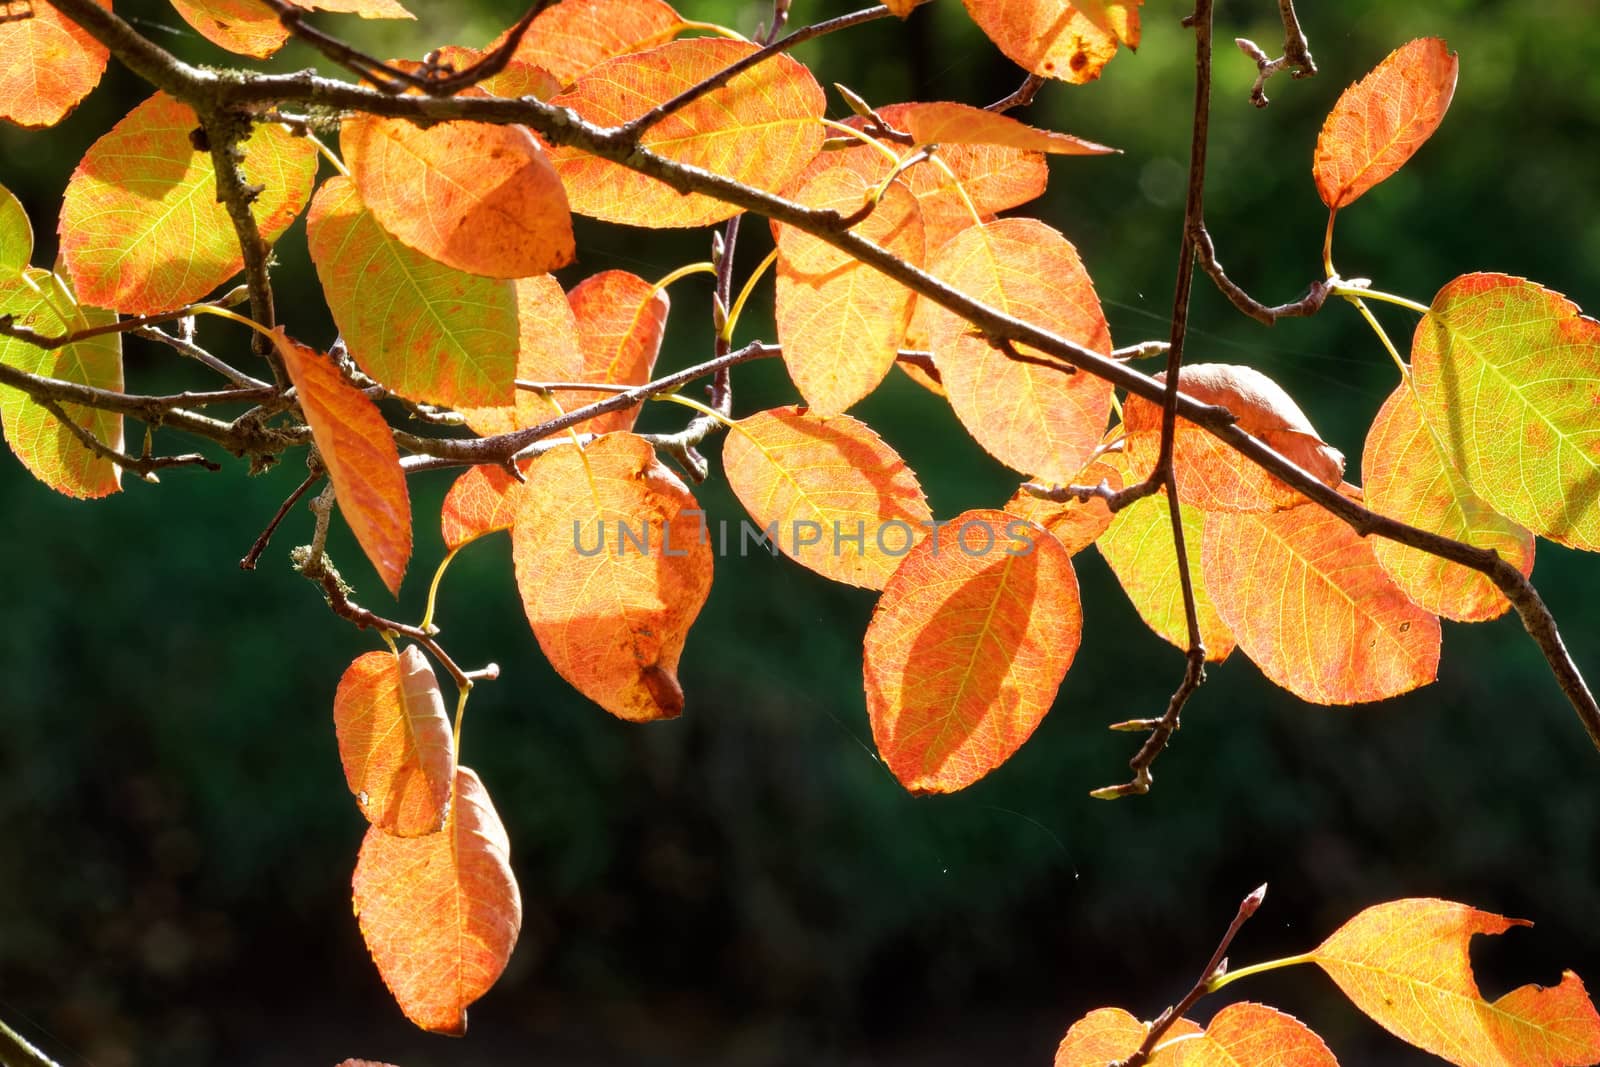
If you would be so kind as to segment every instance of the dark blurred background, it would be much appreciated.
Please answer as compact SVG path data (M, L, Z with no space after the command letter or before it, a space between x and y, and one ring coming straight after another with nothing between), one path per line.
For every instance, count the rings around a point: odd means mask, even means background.
M1406 698L1356 709L1311 707L1270 686L1241 654L1211 671L1146 798L1097 803L1087 791L1122 780L1137 738L1105 730L1107 722L1159 713L1181 673L1181 656L1146 631L1093 550L1077 557L1088 625L1054 711L1016 758L959 796L911 798L875 760L860 687L860 642L874 598L770 558L723 559L682 663L688 713L669 725L627 726L582 700L546 666L522 618L503 534L471 546L450 570L439 608L446 646L467 664L499 661L503 677L474 694L463 754L492 790L511 837L527 918L510 966L458 1042L418 1033L400 1015L368 960L349 906L349 876L364 826L343 785L329 712L340 671L377 640L334 619L285 559L311 525L297 509L256 574L235 564L302 472L297 458L260 478L182 470L94 505L61 498L0 459L0 558L10 611L0 670L0 1016L67 1064L329 1065L349 1055L426 1065L1046 1064L1070 1022L1102 1004L1152 1017L1186 989L1246 891L1268 881L1268 902L1234 946L1236 964L1305 950L1365 905L1400 896L1442 896L1539 922L1474 950L1487 994L1572 969L1600 983L1600 760L1516 620L1447 629L1439 682ZM1276 55L1282 38L1271 2L1222 2L1207 218L1232 276L1268 303L1297 298L1317 272L1324 214L1308 175L1316 132L1339 91L1407 39L1442 34L1461 55L1461 83L1445 125L1408 168L1340 217L1338 267L1424 302L1453 275L1480 268L1523 275L1600 307L1600 36L1591 1L1303 4L1320 77L1272 82L1266 112L1247 103L1253 67L1225 42L1247 35ZM1023 119L1126 149L1116 158L1055 160L1047 199L1027 208L1069 235L1093 273L1119 345L1164 336L1181 214L1193 68L1180 3L1152 0L1140 53L1119 55L1096 85L1047 87ZM1259 366L1291 390L1326 437L1352 457L1396 373L1364 323L1345 305L1267 330L1235 314L1203 279L1194 296L1193 358ZM884 22L800 50L825 84L841 80L869 99L994 100L1021 79L948 0ZM897 375L858 409L917 469L939 516L1005 501L1018 481L965 437L940 401ZM27 204L49 264L61 189L77 158L146 89L113 63L102 85L66 123L45 133L0 128L0 180ZM1227 991L1299 1014L1350 1064L1432 1063L1358 1015L1320 974L1302 968L1242 982ZM442 43L484 44L518 13L509 0L413 0L416 25L319 19L380 54L414 55ZM1600 680L1597 561L1541 542L1535 577L1588 677ZM613 265L654 277L705 254L708 233L638 233L582 223L578 276ZM331 339L298 222L279 246L281 302L298 337L325 346ZM418 545L399 615L416 618L441 550L434 517L450 478L413 479ZM679 283L662 368L685 366L708 352L707 278ZM202 62L229 62L154 0L118 0L118 9L162 44ZM129 386L156 391L204 381L137 340L127 347ZM753 364L737 376L740 413L795 399L779 365ZM684 14L754 32L769 8L752 0L681 0ZM395 609L342 528L331 548L370 604ZM714 518L738 519L739 509L716 473L697 493ZM796 23L849 11L850 3L794 0ZM765 226L746 226L741 270L765 253ZM202 340L241 353L238 331L207 323ZM297 69L316 57L293 43L271 66ZM672 409L646 412L646 427L679 423ZM1402 340L1413 320L1379 311ZM770 336L754 314L740 336Z

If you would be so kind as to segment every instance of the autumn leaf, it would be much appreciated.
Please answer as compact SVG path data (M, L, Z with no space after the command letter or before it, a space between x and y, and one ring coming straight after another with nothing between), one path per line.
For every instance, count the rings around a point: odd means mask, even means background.
M259 58L271 56L288 40L289 32L273 10L255 0L171 0L174 10L191 26L206 39L229 51Z
M481 465L472 467L459 475L447 493L441 509L441 532L446 548L453 551L482 536L511 527L516 511L516 492L520 485L502 466Z
M511 281L476 276L451 268L405 246L385 230L365 207L351 180L334 176L319 188L306 221L309 246L330 310L352 357L363 370L395 392L410 399L456 407L512 403L519 337L516 289Z
M1073 1024L1058 1047L1053 1067L1108 1067L1132 1056L1142 1044L1148 1032L1146 1025L1120 1008L1099 1008ZM1170 1046L1179 1039L1189 1039L1203 1032L1200 1026L1186 1018L1180 1018L1165 1032L1156 1052L1148 1062L1154 1067L1171 1067Z
M778 55L750 69L651 126L640 138L640 146L674 162L710 169L730 180L775 193L787 187L821 149L825 95L808 69L788 55ZM671 42L651 50L619 56L595 67L550 103L573 109L585 120L609 126L628 122L757 50L754 44L718 38L699 38ZM658 180L579 150L559 147L550 153L566 187L572 211L615 223L655 228L704 226L733 216L741 209L703 194L682 194Z
M515 378L536 381L568 381L580 376L581 359L576 321L566 296L553 276L546 274L512 281L517 327ZM516 389L509 402L487 407L456 405L469 427L481 436L491 436L529 427L555 416L570 403L564 390L559 403L532 390Z
M1371 544L1334 515L1310 504L1277 512L1211 512L1206 517L1203 537L1202 578L1224 624L1237 636L1238 645L1275 684L1314 704L1346 704L1387 699L1435 680L1440 647L1440 627L1437 617L1416 606L1392 581L1377 562Z
M1514 926L1532 925L1448 901L1422 898L1391 901L1363 910L1308 955L1364 1013L1395 1035L1460 1067L1586 1067L1600 1060L1600 1020L1579 976L1567 970L1556 987L1522 986L1491 1003L1484 1000L1474 980L1467 950L1475 934L1500 934Z
M910 318L913 294L900 283L812 236L789 226L773 225L778 249L775 322L785 364L802 396L821 416L841 413L875 389L891 369ZM924 236L917 198L897 180L884 188L871 214L851 230L904 260L919 266L924 258ZM857 172L843 167L822 171L791 195L808 207L834 209L847 216L866 204L875 188Z
M662 0L562 0L536 15L513 55L513 61L531 64L549 71L564 86L610 58L646 50L667 42L687 27L680 15ZM491 49L504 41L504 34L488 47Z
M1532 572L1535 545L1532 533L1501 515L1472 490L1443 448L1441 439L1423 423L1411 387L1403 381L1383 404L1368 433L1362 461L1367 506L1377 512L1440 535L1494 551L1526 576ZM1377 559L1402 590L1425 610L1459 621L1486 621L1506 612L1511 603L1483 573L1380 537L1372 542Z
M84 499L101 498L120 490L120 471L114 462L94 452L58 417L20 390L0 385L0 428L13 452L34 477L67 496ZM121 334L107 333L53 349L45 349L14 338L0 336L0 363L25 372L115 391L124 389ZM61 279L46 270L27 269L11 277L0 291L0 315L15 316L16 323L51 336L115 323L115 314L77 303ZM123 417L118 413L62 402L61 409L74 423L114 450L123 448ZM24 265L31 254L31 233L24 248L14 233L7 259L20 252Z
M968 510L913 547L887 582L865 635L864 671L867 708L878 751L898 780L911 792L951 792L968 786L1004 762L1027 740L1049 708L1079 646L1082 622L1077 579L1066 551L1043 529L999 511Z
M1321 1038L1298 1019L1265 1005L1244 1002L1226 1005L1212 1019L1202 1034L1190 1040L1174 1041L1168 1035L1151 1063L1157 1067L1281 1067L1338 1067L1338 1062Z
M1396 172L1438 128L1449 106L1456 85L1458 59L1439 38L1421 38L1396 49L1367 76L1345 90L1324 123L1316 145L1312 174L1324 203L1332 210L1341 209Z
M1120 42L1136 49L1140 34L1138 9L1143 0L964 0L972 19L1006 56L1031 73L1080 85L1099 77L1105 64L1113 57Z
M355 14L365 19L415 19L414 15L396 0L286 0L291 4L309 10L318 10L332 13Z
M607 270L582 280L566 295L577 328L579 362L564 380L640 386L649 382L661 347L670 306L667 292L624 270ZM638 404L585 421L579 428L595 434L631 430L640 410ZM611 394L602 392L562 391L562 403L568 410L603 399ZM541 372L530 376L542 380L563 380L560 374Z
M1221 364L1184 365L1180 374L1180 391L1199 402L1228 408L1239 426L1331 488L1341 484L1344 465L1342 453L1323 442L1300 408L1277 383L1251 367ZM1179 418L1173 440L1173 461L1181 501L1207 511L1262 511L1294 506L1306 499L1301 493L1256 465L1205 430ZM1161 406L1138 396L1129 396L1124 413L1129 461L1137 469L1152 470L1160 447ZM1164 372L1156 379L1165 382Z
M1094 376L1012 359L958 315L927 303L931 348L952 408L964 427L985 450L1012 468L1046 481L1064 484L1083 467L1101 441L1109 415L1112 386ZM931 273L968 296L1108 356L1112 341L1092 282L1072 245L1058 232L1032 219L1010 218L971 227L949 242L931 263Z
M296 391L296 396L335 491L339 507L361 547L392 594L396 596L411 553L412 541L409 493L390 428L377 407L361 391L346 383L331 360L288 338L281 327L274 333L274 342Z
M828 417L800 408L780 408L755 414L735 423L722 450L727 482L754 520L784 554L831 580L881 590L909 549L931 526L932 514L915 475L896 452L863 423L844 415Z
M1009 514L1024 518L1045 528L1060 541L1069 554L1073 555L1095 542L1111 524L1114 518L1102 497L1094 496L1085 501L1073 498L1063 502L1050 501L1035 495L1020 487L1002 509ZM1113 492L1123 489L1121 468L1096 457L1067 484L1094 487L1104 482Z
M342 764L349 787L365 817L375 828L404 838L437 833L445 826L455 759L451 723L433 670L417 646L410 645L399 654L377 650L358 657L340 679L334 702L334 719Z
M458 270L498 278L517 278L550 272L571 262L575 248L565 192L541 145L523 126L444 121L424 128L406 120L357 115L341 125L341 148L362 202L387 232L409 247Z
M0 186L0 280L12 281L27 269L32 255L34 240L30 221L20 201L5 186Z
M466 1033L466 1008L490 988L502 973L520 932L522 913L520 894L509 863L509 841L488 794L474 770L462 766L456 770L449 816L442 833L404 839L370 826L362 845L353 877L354 906L363 937L383 979L408 1019L425 1030L454 1035Z
M955 102L904 103L895 113L895 123L911 134L918 144L987 144L1050 154L1095 155L1114 153L1118 150L1066 134L1034 128L1002 114Z
M0 118L27 127L49 127L61 121L99 83L109 56L108 49L45 0L30 0L31 16L0 21L0 79ZM112 8L111 0L97 0L107 11Z
M519 495L512 533L515 573L524 608L539 644L555 670L593 701L619 717L639 722L680 715L684 698L675 673L688 630L708 595L712 574L712 556L700 510L692 495L656 457L651 444L633 434L614 433L598 438L586 448L563 444L534 463L528 484Z
M1595 419L1600 398L1600 325L1563 296L1526 280L1498 274L1468 274L1442 288L1415 332L1412 350L1413 373L1423 419L1439 437L1447 454L1474 490L1502 514L1536 534L1575 548L1600 552L1600 420Z
M211 153L196 150L190 138L200 124L190 107L159 93L136 107L88 150L67 184L59 228L62 259L82 301L130 314L160 313L202 298L243 268L243 257L225 206L218 202ZM271 244L284 232L309 199L316 167L317 151L307 139L295 137L278 124L260 124L246 142L240 168L246 180L262 188L251 207L263 239Z

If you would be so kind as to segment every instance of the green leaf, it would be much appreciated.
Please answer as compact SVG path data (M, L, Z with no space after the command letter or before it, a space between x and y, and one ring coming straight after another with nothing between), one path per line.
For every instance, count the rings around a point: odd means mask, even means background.
M451 268L407 247L380 226L348 179L336 176L318 190L307 219L310 251L334 318L353 357L361 368L398 394L413 400L456 407L495 407L513 404L519 333L516 293L512 281L478 276Z
M1535 533L1571 547L1600 552L1600 364L1600 326L1561 295L1521 278L1484 273L1461 276L1442 288L1416 331L1412 352L1414 376L1424 420L1439 439L1447 455L1489 506Z
M100 498L120 490L120 471L115 464L92 451L60 419L20 390L0 386L0 427L14 453L33 475L59 492L77 498ZM118 391L123 387L120 335L113 333L48 350L14 338L0 337L0 363L33 374ZM31 269L18 276L18 286L0 297L0 315L14 315L17 323L52 336L116 322L114 313L77 305L63 281L46 270ZM122 449L122 417L117 414L65 403L60 406L73 421L110 447Z
M8 279L23 272L27 267L32 254L33 236L30 222L20 202L4 187L0 185L0 279Z

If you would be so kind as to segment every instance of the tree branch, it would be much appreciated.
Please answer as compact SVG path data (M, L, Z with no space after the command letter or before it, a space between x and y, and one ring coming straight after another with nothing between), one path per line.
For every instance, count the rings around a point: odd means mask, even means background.
M1274 325L1279 318L1308 317L1320 311L1329 294L1328 282L1321 280L1312 281L1306 296L1294 302L1269 307L1257 301L1228 277L1216 256L1211 236L1201 220L1195 227L1196 249L1200 266L1235 307L1246 315L1268 326Z
M1276 59L1269 59L1264 51L1251 40L1237 37L1235 44L1257 65L1258 73L1251 91L1251 102L1258 108L1265 108L1269 102L1265 92L1265 84L1272 76L1285 69L1290 69L1292 77L1299 79L1314 76L1318 71L1293 6L1293 0L1279 0L1279 8L1285 34L1284 54Z

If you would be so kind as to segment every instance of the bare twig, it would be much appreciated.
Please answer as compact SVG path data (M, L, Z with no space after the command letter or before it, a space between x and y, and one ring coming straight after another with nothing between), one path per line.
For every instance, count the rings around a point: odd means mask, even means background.
M1265 52L1252 41L1239 37L1234 43L1257 65L1258 73L1251 91L1251 102L1258 108L1265 108L1269 102L1265 92L1265 84L1272 76L1288 68L1292 77L1298 79L1314 76L1318 71L1294 9L1293 0L1278 0L1285 34L1284 54L1276 59L1269 59Z
M1319 311L1326 301L1329 291L1326 281L1316 280L1310 284L1307 295L1296 301L1276 306L1267 306L1257 301L1228 277L1216 256L1213 241L1202 221L1195 226L1195 244L1199 265L1236 308L1257 321L1269 326L1282 318L1311 316Z
M53 416L89 450L152 483L159 481L155 472L167 468L185 466L199 466L214 472L221 470L221 465L198 453L167 456L154 456L147 453L137 456L130 455L106 443L71 417L58 402L49 398L42 398L35 401Z
M1025 107L1032 103L1040 90L1046 84L1046 79L1039 75L1030 73L1014 92L988 105L985 110L997 113L1002 113L1016 108Z
M59 1067L56 1063L0 1019L0 1067ZM8 18L0 17L0 22L8 21Z
M192 304L167 312L123 318L107 324L71 331L57 335L47 335L15 321L15 316L10 314L0 315L0 334L24 341L37 348L51 350L97 337L112 334L134 332L144 334L145 328L190 316L200 307L231 307L243 301L249 295L246 287L239 287L217 300Z
M276 392L274 386L241 371L203 349L190 340L170 334L153 326L136 328L135 335L169 346L182 355L195 360L229 380L242 389L247 390Z
M243 112L221 107L200 113L215 171L216 197L224 206L232 223L243 258L245 276L251 303L251 318L269 330L276 325L274 302L268 267L271 248L263 238L251 207L264 187L250 184L238 166L243 160L243 143L251 134L252 122ZM252 350L267 360L275 381L281 388L288 380L281 358L272 343L259 332L252 331Z
M269 545L271 538L294 505L324 475L321 465L317 464L308 475L282 503L265 528L239 563L240 568L246 570L254 570L261 556Z

